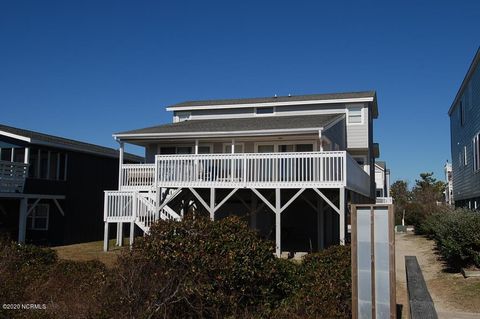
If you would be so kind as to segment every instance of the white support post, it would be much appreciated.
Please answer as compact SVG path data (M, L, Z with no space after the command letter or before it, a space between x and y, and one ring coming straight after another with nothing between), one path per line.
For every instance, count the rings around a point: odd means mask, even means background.
M210 190L210 205L209 209L210 215L210 219L213 221L215 218L215 188L212 187Z
M29 147L25 147L24 152L24 164L29 164Z
M318 131L319 135L319 150L322 151L323 151L322 135L322 130L320 130Z
M14 156L15 148L11 148L11 162L14 162Z
M120 145L119 150L119 181L118 188L120 191L123 180L123 169L122 169L124 158L124 144L123 142L119 142Z
M198 168L199 164L198 157L196 157L194 163L194 178L196 181L199 177L199 170ZM197 156L199 152L199 141L197 138L195 141L195 142L194 152Z
M339 215L339 228L340 226L339 233L339 237L340 245L345 245L345 233L346 227L345 223L346 205L345 199L346 201L346 192L344 187L340 188L339 189L339 193L340 191L339 198L339 206L340 210Z
M109 248L109 223L105 221L104 230L104 244L103 248L104 252L107 252Z
M277 257L281 257L281 189L277 188L276 190L275 188L275 211L274 211L276 218L276 253Z
M117 222L117 243L116 243L119 247L123 246L123 222L119 222L118 224Z
M129 240L130 248L131 248L134 242L134 233L135 223L133 220L130 224L130 231L129 236L130 236Z
M20 200L19 217L19 226L18 239L18 243L22 243L21 244L25 243L26 237L26 227L28 212L27 214L28 200L27 198L23 198Z
M235 160L232 158L230 162L230 177L232 182L234 182L235 174ZM232 139L231 144L231 153L234 154L235 152L235 139Z

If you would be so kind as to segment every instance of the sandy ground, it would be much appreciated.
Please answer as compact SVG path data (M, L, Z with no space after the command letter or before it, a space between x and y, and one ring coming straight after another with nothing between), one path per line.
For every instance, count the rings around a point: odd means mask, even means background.
M434 302L439 318L460 319L480 318L480 278L469 278L465 279L461 274L447 272L444 264L436 253L434 246L434 242L423 237L410 234L396 234L396 252L397 304L402 305L402 318L409 318L408 313L408 301L406 289L405 267L404 256L416 256L421 268L430 293Z

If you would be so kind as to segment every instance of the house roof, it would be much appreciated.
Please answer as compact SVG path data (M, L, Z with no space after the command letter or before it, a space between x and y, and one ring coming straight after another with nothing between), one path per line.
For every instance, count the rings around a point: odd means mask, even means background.
M327 127L328 125L345 116L344 114L321 114L323 115L295 116L262 116L246 118L237 118L206 120L191 120L138 129L114 134L114 136L119 138L126 137L170 137L193 136L202 136L206 135L216 136L236 134L245 135L249 135L262 132L272 134L277 131L280 134L288 134L288 133L312 131Z
M186 101L169 106L169 108L174 107L181 107L204 106L222 105L243 104L270 103L299 101L322 100L354 99L357 98L375 98L375 91L363 91L359 92L332 93L320 94L298 95L270 97L250 98L228 99Z
M118 150L93 144L46 134L24 129L9 126L0 124L0 135L2 135L14 139L21 140L28 143L34 144L45 145L57 148L71 150L80 152L91 153L102 156L118 158L119 154ZM124 157L126 160L137 161L143 161L143 157L128 153L124 153Z
M466 87L480 62L480 47L479 47L466 74L456 95L453 102L452 103L448 112L449 116L451 115L463 93Z

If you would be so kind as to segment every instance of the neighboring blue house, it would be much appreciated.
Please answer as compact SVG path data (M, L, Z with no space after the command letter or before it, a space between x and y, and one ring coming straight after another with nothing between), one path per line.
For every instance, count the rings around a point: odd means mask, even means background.
M455 202L455 206L466 207L473 209L478 209L480 205L480 70L478 66L480 61L480 48L479 48L454 100L449 110L451 134L451 150L453 174L453 195Z

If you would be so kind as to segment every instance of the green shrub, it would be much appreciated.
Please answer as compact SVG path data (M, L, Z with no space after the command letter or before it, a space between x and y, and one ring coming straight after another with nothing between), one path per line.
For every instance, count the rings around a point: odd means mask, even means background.
M286 300L282 306L276 312L275 317L288 318L351 318L351 252L349 246L332 246L324 251L306 256L303 262L299 267L299 288L293 295Z
M213 317L236 316L252 309L268 309L274 306L276 302L284 297L291 284L288 280L284 282L278 280L282 272L289 273L288 267L278 267L272 243L262 240L237 217L231 217L213 222L204 218L186 219L180 222L172 221L161 221L152 227L149 235L135 244L133 250L120 258L121 289L123 293L122 306L128 314L160 315L170 317Z
M458 209L454 211L437 213L428 216L420 228L422 233L436 242L437 247L444 258L451 267L458 268L473 265L480 268L480 214L466 209Z
M132 250L125 250L114 269L107 270L104 265L97 261L82 262L58 261L54 251L30 246L22 246L5 242L0 243L0 302L46 304L47 310L24 311L0 310L0 317L17 318L67 318L71 317L88 318L204 318L338 318L349 317L351 313L350 247L336 246L317 254L307 256L301 263L275 258L272 243L261 239L238 218L232 217L213 222L204 218L186 219L180 222L162 220L152 227L150 235L137 241Z

